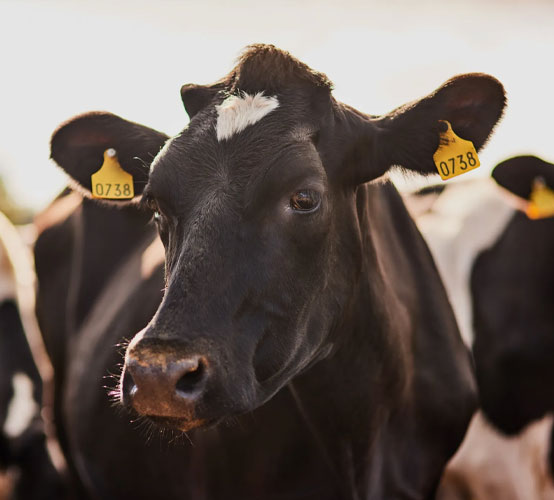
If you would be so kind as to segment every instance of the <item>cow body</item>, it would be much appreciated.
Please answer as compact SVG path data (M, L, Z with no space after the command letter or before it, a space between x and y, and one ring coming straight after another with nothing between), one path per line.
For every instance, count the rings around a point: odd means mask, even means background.
M534 157L516 157L499 164L493 171L494 178L462 182L410 199L418 225L430 246L442 276L467 345L473 349L482 408L489 425L481 414L470 428L466 441L449 467L447 477L450 487L482 499L494 495L500 498L535 499L550 498L554 491L548 472L549 434L552 428L553 393L550 381L554 375L551 361L554 351L552 336L554 329L551 256L554 219L549 217L538 220L531 219L525 214L534 179L544 178L549 186L554 186L554 166ZM429 203L422 209L425 197ZM519 476L512 477L517 468Z
M412 158L392 143L397 125L409 144L423 144L424 169L430 169L427 154L438 146L437 114L449 119L480 147L499 116L505 101L499 84L480 75L451 83L426 100L380 119L377 137L373 119L332 100L327 79L274 47L252 47L229 76L212 86L185 86L181 93L192 124L173 140L109 114L84 115L59 128L52 140L52 156L88 193L91 173L98 169L107 148L115 148L122 167L135 177L135 193L142 193L142 206L123 209L137 211L134 220L113 216L103 220L115 238L120 223L130 235L110 273L102 273L94 302L69 335L64 382L58 395L63 431L76 475L89 496L103 498L204 498L431 499L443 467L460 442L475 406L474 383L469 360L429 251L390 182L363 183L378 177L395 161L413 169ZM142 419L186 432L186 437L170 444L162 437L148 441L129 421L129 413L114 411L102 382L107 372L116 373L120 356L113 347L139 332L126 349L125 365L117 397ZM113 254L110 245L87 252L104 228L87 228L85 210L115 210L88 202L71 234L73 259L85 270L93 259L105 264ZM429 145L410 135L411 117L429 121ZM480 113L489 99L493 102L476 133L464 106ZM156 252L157 240L148 218L153 212L165 251L165 272ZM36 254L37 269L49 266L42 256L39 237ZM135 135L150 138L149 149ZM385 140L378 150L373 146L378 136ZM428 116L432 98L439 108ZM148 163L165 143L149 170ZM458 124L459 102L464 110Z
M0 214L0 466L12 479L12 493L16 499L46 499L56 497L62 494L61 481L54 467L47 449L44 425L40 412L42 404L42 381L26 335L21 313L27 314L26 327L31 326L31 312L25 307L31 298L33 282L29 282L31 270L30 260L26 260L28 253L16 230L2 214ZM21 308L20 300L28 302Z
M77 460L73 455L69 442L67 418L63 408L72 378L69 374L74 364L81 367L81 359L75 357L80 331L94 304L115 269L126 259L142 238L154 238L153 229L145 224L150 220L137 210L123 210L113 207L97 206L79 195L67 190L35 221L40 233L35 244L35 263L38 283L36 310L46 349L54 367L54 416L58 441L65 455L68 467L71 472L73 495L80 498L86 494L76 467ZM97 364L102 371L96 387L108 401L105 388L111 381L105 377L118 371L117 365L111 366L103 361L89 361L87 365L91 371ZM109 345L113 348L103 350L108 353L117 353L116 344L122 342L123 338Z

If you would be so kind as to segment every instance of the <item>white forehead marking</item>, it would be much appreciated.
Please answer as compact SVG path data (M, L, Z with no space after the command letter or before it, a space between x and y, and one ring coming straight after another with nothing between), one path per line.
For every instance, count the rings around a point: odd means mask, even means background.
M251 95L244 93L239 96L231 96L225 99L220 105L216 106L218 114L216 129L218 141L228 139L248 126L254 124L279 106L278 98L265 96L261 92Z
M474 341L472 304L470 282L472 268L477 256L483 251L493 246L504 231L515 211L513 206L502 191L492 179L477 179L472 181L452 183L439 196L431 211L416 218L417 225L427 242L442 278L457 320L462 338L470 349Z
M18 437L29 425L34 416L39 410L38 405L33 397L33 384L30 378L24 373L18 372L13 377L12 382L14 394L9 404L7 416L3 428L4 433L9 437Z

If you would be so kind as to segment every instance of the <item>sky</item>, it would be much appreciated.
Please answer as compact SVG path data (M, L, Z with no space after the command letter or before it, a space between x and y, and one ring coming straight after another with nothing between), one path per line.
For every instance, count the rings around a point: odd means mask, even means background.
M39 211L65 186L66 178L49 158L49 138L58 125L78 113L102 109L173 135L186 126L188 119L180 100L179 89L183 83L211 83L229 71L243 48L250 43L272 43L288 51L317 70L326 73L335 84L335 97L369 114L383 114L404 103L426 95L454 75L466 72L486 72L500 79L508 94L508 109L485 150L480 155L482 167L468 176L486 175L497 162L517 154L534 154L554 163L553 119L554 111L554 2L526 0L409 1L405 0L307 0L262 2L250 0L220 1L71 1L52 0L39 2L0 0L0 172L14 198Z

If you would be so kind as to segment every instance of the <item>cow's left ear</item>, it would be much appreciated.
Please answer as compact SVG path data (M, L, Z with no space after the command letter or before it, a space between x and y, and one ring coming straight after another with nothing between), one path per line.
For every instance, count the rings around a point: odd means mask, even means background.
M529 199L534 185L537 180L541 179L549 189L554 190L554 165L534 156L517 156L503 161L494 167L491 174L495 181L501 186L516 195L522 198Z
M117 154L117 159L122 169L133 176L134 195L141 194L149 178L149 166L168 138L165 134L106 112L91 112L77 116L62 124L54 133L51 140L51 158L68 174L74 185L87 196L91 197L91 176L100 169L104 161L104 152L109 149L114 149Z
M454 77L426 97L400 107L386 115L369 119L366 123L366 150L370 156L363 166L359 164L358 181L365 182L381 175L394 165L423 174L437 173L433 158L439 144L439 137L442 125L441 120L450 122L454 132L463 139L471 141L477 150L485 144L494 127L501 117L506 103L506 97L502 84L492 76L481 74L465 74Z

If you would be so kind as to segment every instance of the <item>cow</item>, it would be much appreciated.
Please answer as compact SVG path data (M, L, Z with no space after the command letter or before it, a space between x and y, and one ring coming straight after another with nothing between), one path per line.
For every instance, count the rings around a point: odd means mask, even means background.
M11 499L42 499L61 498L63 494L62 481L55 467L47 447L45 424L41 416L43 384L38 365L42 367L42 371L48 375L48 365L45 357L41 355L39 334L32 312L33 290L33 275L30 254L17 231L4 215L0 213L0 469L7 475L5 483L11 491Z
M553 309L554 299L553 270L550 257L553 251L554 217L534 218L530 206L538 182L554 190L554 165L534 156L511 157L493 168L491 178L477 179L446 186L426 188L408 200L419 227L428 242L444 281L466 343L473 350L482 411L470 428L466 442L451 465L447 474L450 490L467 491L471 498L508 498L532 500L554 497L552 450L548 462L554 405L554 395L551 381L554 376L554 318ZM514 469L519 469L519 476L513 477Z
M229 74L212 85L185 84L180 93L191 123L174 138L103 111L81 115L63 124L52 136L51 157L70 176L73 188L85 196L82 206L54 228L58 236L39 235L35 252L40 295L60 291L46 280L53 241L68 237L68 264L60 261L71 285L63 306L72 322L65 332L64 378L57 395L65 448L82 489L90 498L393 499L432 499L444 466L461 441L476 405L475 383L470 360L429 250L386 174L392 165L423 174L435 172L432 156L439 144L440 120L448 120L457 134L481 149L501 116L506 102L502 85L490 75L472 74L456 76L427 96L379 117L367 115L333 99L329 79L273 45L255 45L248 47ZM101 168L107 154L133 177L134 200L100 201L92 196L91 176ZM114 345L126 345L120 384L113 393L120 407L116 412L103 387L106 373L117 373L121 357ZM162 429L162 436L149 439L129 419Z

